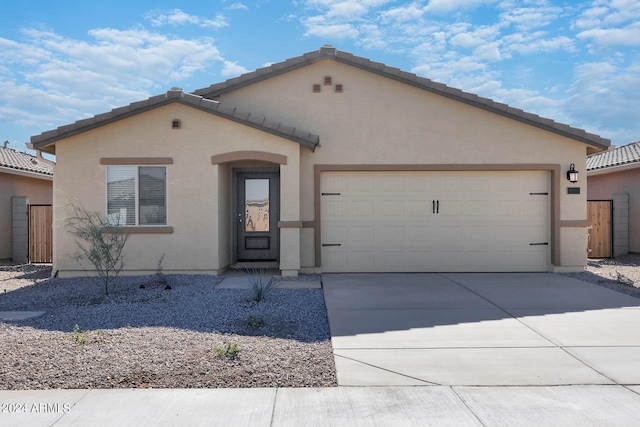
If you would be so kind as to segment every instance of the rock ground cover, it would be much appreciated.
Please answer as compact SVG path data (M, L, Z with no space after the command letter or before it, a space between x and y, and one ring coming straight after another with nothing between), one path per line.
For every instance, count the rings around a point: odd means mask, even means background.
M115 291L105 297L99 283L93 279L47 279L49 270L36 266L0 267L0 311L44 310L46 315L24 321L0 322L0 389L98 388L321 387L337 385L331 344L322 291L317 289L273 289L261 303L251 302L251 292L246 289L215 289L222 277L167 275L170 290L154 276L118 278Z

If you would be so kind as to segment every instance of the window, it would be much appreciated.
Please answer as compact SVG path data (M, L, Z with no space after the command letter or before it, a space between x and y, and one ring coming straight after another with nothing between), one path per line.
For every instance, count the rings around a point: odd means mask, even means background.
M121 226L154 225L166 225L166 166L107 166L107 219L110 225Z

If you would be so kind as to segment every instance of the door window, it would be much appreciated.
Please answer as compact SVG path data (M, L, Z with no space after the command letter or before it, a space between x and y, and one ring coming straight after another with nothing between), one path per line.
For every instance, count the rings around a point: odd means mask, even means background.
M245 179L245 232L269 232L269 179Z

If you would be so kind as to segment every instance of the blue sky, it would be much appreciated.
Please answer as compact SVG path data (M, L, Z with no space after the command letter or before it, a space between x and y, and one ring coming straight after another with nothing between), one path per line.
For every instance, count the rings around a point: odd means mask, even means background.
M601 135L617 146L640 140L640 1L632 0L547 1L543 0L437 0L415 1L372 0L225 1L113 0L19 0L0 3L0 141L9 140L12 148L23 149L30 136L164 92L176 85L190 92L264 66L319 49L324 44L398 68Z

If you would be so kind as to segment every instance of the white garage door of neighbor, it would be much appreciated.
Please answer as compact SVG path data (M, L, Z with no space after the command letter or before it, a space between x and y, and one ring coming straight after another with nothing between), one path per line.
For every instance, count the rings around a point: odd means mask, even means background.
M321 221L322 267L324 272L489 272L548 271L550 260L550 173L543 171L468 171L434 172L417 171L413 172L323 172L321 176Z

